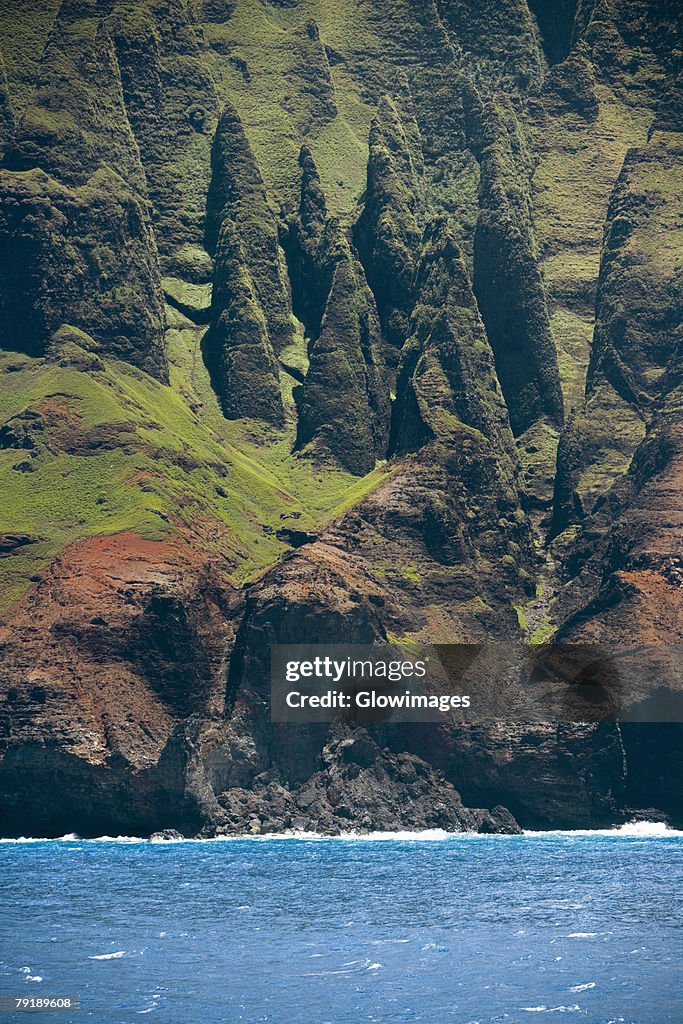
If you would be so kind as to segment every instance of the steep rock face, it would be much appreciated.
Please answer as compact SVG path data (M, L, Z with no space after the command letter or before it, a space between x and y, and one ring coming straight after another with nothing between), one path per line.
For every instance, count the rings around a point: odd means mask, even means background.
M116 3L105 24L115 49L126 111L139 148L153 210L154 225L162 259L183 246L201 244L206 196L209 183L209 150L218 112L218 101L214 84L203 60L201 41L192 20L190 6L180 0L152 0L147 4Z
M338 220L327 216L327 208L318 173L309 150L303 147L300 156L302 175L299 215L289 218L284 242L291 274L293 310L301 318L308 338L309 367L302 384L293 390L298 416L295 448L315 458L333 459L357 476L370 472L387 451L390 415L390 400L377 310L363 271Z
M54 24L62 0L27 0L22 6L22 18L17 18L16 5L5 3L0 10L0 48L2 52L9 94L16 118L21 115L30 101L37 81L39 64L48 36Z
M68 186L80 186L103 164L110 166L140 195L146 195L146 185L138 148L130 126L124 102L119 69L113 44L94 1L76 4L66 0L61 6L41 60L38 84L31 103L19 121L14 146L6 158L7 165L16 171L40 167Z
M498 602L511 582L486 576L486 563L480 556L476 563L479 577L475 588L463 564L439 570L426 560L414 503L432 496L437 478L427 479L424 467L402 480L393 480L376 498L342 519L329 534L289 558L250 593L230 664L228 700L234 730L251 738L256 764L250 769L299 787L305 799L277 809L277 818L292 827L368 827L368 819L385 821L384 797L372 801L379 817L375 819L368 803L359 805L345 777L343 791L335 782L323 752L335 729L324 725L291 727L267 723L260 709L269 696L268 653L270 643L297 643L304 635L310 643L369 643L407 635L413 643L435 634L465 642L494 635L496 628L514 636L514 624L504 624ZM467 793L466 804L485 808L502 802L527 827L607 825L619 818L625 775L624 751L617 726L512 726L508 723L464 727L375 724L365 727L374 745L410 762L415 755L445 773L434 797L440 805L448 783ZM393 813L393 821L415 821L415 793L410 790L410 807ZM423 821L433 826L444 809L427 803ZM386 557L394 569L378 571L377 557ZM262 817L273 817L273 804L263 799ZM349 824L332 820L337 802ZM334 792L332 809L319 785L323 778L328 794ZM487 606L470 598L475 591L486 594ZM381 787L391 800L392 787L387 779ZM401 573L408 557L412 560L411 572ZM449 814L443 827L458 828Z
M304 145L300 151L298 164L301 170L300 198L297 214L288 218L283 233L283 243L287 258L291 287L293 312L302 323L308 338L315 338L319 334L325 306L331 285L334 262L329 253L334 247L334 238L337 232L336 220L328 229L330 219L319 173L310 149Z
M644 646L650 664L673 687L680 678L680 650L683 639L683 618L681 611L683 524L680 497L683 480L683 378L680 352L660 384L664 395L657 403L644 440L637 447L627 473L615 483L585 522L571 550L567 565L572 577L562 596L563 625L557 637L563 642L596 644L618 653ZM679 786L670 784L681 777L681 727L679 722L635 722L621 725L627 767L623 802L630 807L658 807L678 821L682 810ZM622 687L621 699L632 709L642 697L631 683L628 689Z
M108 538L96 538L65 550L40 585L15 612L12 629L3 631L3 670L12 680L3 697L0 714L0 743L3 753L0 775L0 803L5 834L60 835L73 825L84 834L133 834L170 826L196 832L206 817L206 810L185 779L192 747L180 722L193 713L209 714L212 707L221 707L223 696L218 682L223 640L227 634L218 588L203 575L200 561L186 544L145 541L132 533ZM53 779L59 779L59 795L54 794Z
M596 89L596 79L592 63L587 59L583 52L572 52L564 61L553 68L546 77L543 84L544 97L546 101L546 109L555 116L562 116L568 114L578 115L587 122L594 125L599 113L599 102Z
M101 167L84 186L73 189L65 187L40 170L19 173L0 171L4 210L0 222L3 255L0 261L0 303L2 307L0 347L35 354L45 353L52 333L67 322L89 333L103 351L137 365L159 379L168 379L163 343L164 317L156 249L144 208L135 192L113 171Z
M678 71L676 49L681 37L681 29L675 6L666 0L652 4L643 4L636 0L592 0L578 5L576 23L576 36L585 39L602 80L634 104L644 102L651 106L660 92L662 84L662 73L669 74Z
M212 178L207 200L206 241L209 252L213 254L219 242L221 228L226 219L232 221L243 248L243 258L253 283L255 295L266 321L270 343L276 353L280 353L291 341L292 333L289 297L283 274L276 221L269 205L260 171L236 111L229 105L224 108L217 128L212 149ZM221 268L217 260L215 275L214 317L221 314L218 296L222 293Z
M370 130L367 184L363 209L354 227L354 241L377 303L378 313L385 337L390 344L400 349L407 337L408 321L413 305L413 278L415 270L415 256L420 240L417 216L423 189L421 178L423 171L419 131L413 114L409 111L410 125L406 131L396 105L389 96L381 100Z
M526 828L550 828L559 822L563 828L610 826L621 817L628 770L620 727L614 724L517 725L512 723L486 723L463 728L440 728L434 731L413 725L409 739L399 740L421 757L430 751L430 759L463 794L463 799L469 804L489 806L492 799L503 803Z
M2 160L5 150L14 142L15 126L15 120L5 71L4 62L0 53L0 160Z
M538 88L545 69L545 63L538 26L525 0L462 0L440 0L437 6L446 26L459 41L466 52L476 55L493 79L506 84L509 88L524 91Z
M65 321L90 333L108 353L131 362L163 380L168 374L163 345L164 318L156 242L149 220L146 180L124 102L115 50L96 3L62 3L41 59L38 84L5 154L5 165L18 175L5 172L3 186L9 199L5 218L4 307L11 319L5 321L6 345L35 353L44 352L51 333Z
M252 417L280 426L283 421L283 409L279 386L278 366L269 337L266 321L256 297L256 290L248 270L239 236L231 221L227 218L222 224L215 256L215 273L211 327L203 342L205 358L225 415L229 418Z
M438 218L427 227L423 240L423 248L414 284L417 303L410 325L410 336L402 352L394 414L392 452L414 451L431 438L438 437L444 441L456 437L464 425L484 435L507 461L513 446L507 413L497 381L491 352L476 304L463 258L444 220Z
M554 531L558 532L584 516L627 469L634 452L642 438L666 368L680 343L680 310L683 299L677 263L683 238L675 220L683 198L680 187L682 163L681 137L678 133L656 132L648 146L629 153L610 202L597 299L595 335L587 381L585 403L569 424L560 446L555 491Z
M295 392L298 414L296 447L324 456L330 454L352 473L362 475L373 470L376 460L385 456L388 440L390 409L389 394L379 341L379 328L375 307L360 265L352 255L345 239L340 234L335 242L334 271L319 334L310 348L310 365L303 384Z
M533 148L539 158L532 175L535 229L540 267L544 280L554 341L556 346L567 413L582 404L594 328L595 300L600 266L603 230L611 194L628 150L645 146L656 111L672 93L671 85L676 72L674 55L681 30L672 8L666 4L619 2L579 4L570 54L545 77L538 101L531 99L528 109ZM559 5L543 5L550 15ZM669 43L662 45L664 33L669 35Z
M562 396L555 350L551 334L543 285L535 259L528 197L522 177L515 170L514 151L523 145L512 109L490 103L473 110L480 131L482 175L480 189L481 210L474 242L474 289L495 357L498 376L507 402L513 434L518 437L546 416L555 427L561 425L563 415Z
M681 563L680 554L683 525L680 504L683 435L682 418L681 353L660 384L666 391L656 406L645 437L636 450L627 473L615 483L585 522L576 539L568 566L574 577L563 598L565 605L565 621L560 636L568 639L618 641L670 644L679 644L683 625L680 612Z

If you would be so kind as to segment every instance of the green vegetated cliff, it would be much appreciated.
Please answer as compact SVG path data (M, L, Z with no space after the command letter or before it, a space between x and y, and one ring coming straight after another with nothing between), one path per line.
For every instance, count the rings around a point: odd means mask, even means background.
M281 734L263 716L270 642L477 642L489 639L672 640L681 632L680 411L682 106L680 17L674 0L372 0L356 5L313 0L0 0L0 578L3 611L0 800L7 832L300 827L471 825L457 798L438 802L449 786L486 807L503 803L525 824L606 822L641 806L680 816L679 804L633 779L655 746L674 764L675 726L654 743L634 727L506 727L340 736L333 729ZM366 779L349 804L330 794L330 779L353 782ZM58 807L43 791L55 776L67 791Z

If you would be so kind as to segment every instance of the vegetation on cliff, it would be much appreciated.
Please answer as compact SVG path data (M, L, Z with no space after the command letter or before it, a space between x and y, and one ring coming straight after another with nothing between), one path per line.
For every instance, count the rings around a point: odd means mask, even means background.
M21 789L25 806L38 780L63 772L83 795L88 828L103 825L97 801L112 801L109 825L140 830L147 814L159 827L173 793L183 829L244 826L242 791L253 790L262 818L300 799L312 828L338 820L327 782L345 764L346 738L311 732L289 751L263 716L264 640L393 641L416 647L428 641L520 637L680 636L680 205L681 201L680 30L674 5L637 0L371 1L355 6L316 0L24 0L0 5L0 573L8 618L3 634L0 801ZM441 735L431 754L414 734L393 754L379 734L359 743L357 768L385 774L393 802L402 800L400 756L431 759L436 772L410 762L426 786L469 786L472 799L489 800L496 787L526 823L576 822L563 799L521 794L532 763L569 794L568 774L582 777L580 821L599 822L649 791L624 781L630 755L641 765L650 742L608 730L529 733ZM450 823L466 814L449 788ZM471 787L473 767L487 784Z

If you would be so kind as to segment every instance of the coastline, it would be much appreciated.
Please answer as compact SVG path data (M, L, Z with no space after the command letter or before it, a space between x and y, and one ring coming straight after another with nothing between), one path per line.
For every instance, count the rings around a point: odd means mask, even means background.
M73 833L58 837L32 837L0 838L0 844L66 843L66 842L165 845L190 843L296 841L430 842L462 840L517 840L559 837L594 837L647 839L674 838L683 836L683 830L674 829L661 822L634 822L624 824L608 829L575 829L525 830L517 834L493 833L489 834L470 831L459 832L436 829L413 831L344 832L333 835L311 832L300 832L292 831L259 835L245 834L205 837L180 837L164 838L129 836L106 836L82 838Z

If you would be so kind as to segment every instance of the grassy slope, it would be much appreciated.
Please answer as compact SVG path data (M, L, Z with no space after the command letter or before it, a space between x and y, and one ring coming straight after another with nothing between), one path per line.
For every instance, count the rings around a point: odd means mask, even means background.
M149 538L159 538L175 528L192 534L206 553L223 559L230 578L239 583L269 565L288 549L274 537L282 513L301 511L297 525L313 530L357 500L387 475L381 467L361 481L339 470L320 470L304 459L290 457L292 431L268 436L258 424L226 421L221 415L198 350L199 332L176 317L177 325L167 334L173 375L170 388L124 363L105 358L100 369L86 371L4 352L0 357L3 385L0 395L0 422L31 408L42 413L47 427L40 433L36 459L17 449L0 450L0 532L24 532L41 539L0 560L0 607L7 608L65 545L80 538L131 529ZM33 471L23 473L14 466L29 463Z
M234 582L241 582L275 562L288 548L273 536L288 511L302 512L294 525L313 530L360 499L387 475L381 467L362 480L330 466L316 468L309 460L291 456L294 428L291 378L283 373L282 386L288 413L288 430L279 434L256 422L226 422L213 395L199 349L201 332L170 307L167 344L171 371L170 389L125 364L104 358L102 370L84 370L8 353L1 354L0 424L29 408L48 412L35 460L15 449L0 450L0 532L26 532L39 540L0 560L0 607L7 608L65 545L82 537L132 529L151 539L177 529L191 532L208 553L222 558ZM297 128L309 99L297 78L296 48L311 17L325 22L326 40L333 44L348 31L348 17L329 8L323 15L316 0L306 0L296 11L265 8L255 0L243 0L225 25L205 23L206 59L221 95L236 105L264 175L274 209L285 199L297 201L299 150L303 137ZM333 123L315 127L306 139L317 157L332 210L350 213L365 184L368 128L373 112L341 70L332 69L338 114ZM30 99L40 53L58 4L28 4L20 25L14 9L0 0L0 35L16 107L25 107ZM284 360L303 369L307 363L304 340L299 333ZM88 434L104 426L112 432L112 445L88 448ZM250 66L251 80L247 84L235 63L225 59L223 44ZM23 462L33 467L31 473L12 468ZM220 55L209 47L218 40ZM53 406L61 410L53 423Z

